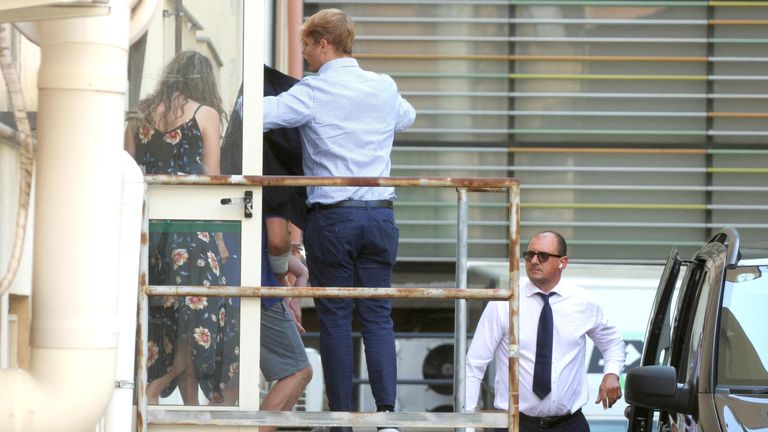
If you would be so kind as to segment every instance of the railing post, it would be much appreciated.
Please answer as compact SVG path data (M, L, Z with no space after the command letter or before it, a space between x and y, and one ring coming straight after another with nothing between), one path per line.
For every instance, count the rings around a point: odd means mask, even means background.
M456 288L382 288L308 287L304 288L223 286L151 286L148 282L148 246L149 240L148 197L145 189L144 217L142 230L141 271L139 287L139 338L136 385L137 393L137 431L146 432L150 421L155 425L236 426L257 427L270 425L283 426L330 426L344 424L355 426L376 426L392 418L392 425L428 429L437 427L450 428L463 432L469 427L492 428L502 427L505 414L496 412L467 413L465 396L467 324L467 299L510 300L510 410L507 417L509 431L518 431L517 416L517 336L519 245L519 185L516 180L503 178L369 178L365 177L339 178L260 176L183 176L145 175L145 184L269 186L335 186L339 184L368 186L431 187L455 187L458 194L456 278ZM239 406L239 410L163 410L156 406L150 413L146 397L147 377L149 302L150 296L174 296L195 295L257 297L388 298L415 298L456 299L455 314L454 363L454 413L334 413L260 412L257 407ZM468 192L501 192L508 190L510 219L509 248L510 293L506 290L468 289ZM258 306L253 315L257 326L260 319Z
M455 412L465 412L465 365L467 325L467 312L466 299L457 299L455 303L454 363L454 402ZM456 287L460 289L467 289L468 227L468 206L467 189L458 187L457 234L456 279ZM456 432L464 432L464 428L457 428Z
M509 300L509 382L508 425L508 432L519 432L519 328L519 277L520 255L520 189L518 184L508 188L509 234L509 289L511 293Z
M136 426L137 432L148 432L148 402L146 392L148 377L147 371L148 349L149 296L146 291L148 283L149 214L148 203L148 185L144 184L144 198L141 237L140 258L140 270L138 284L138 305L137 309L139 341L138 346L139 352L136 359L136 368L135 387L137 394L137 417Z

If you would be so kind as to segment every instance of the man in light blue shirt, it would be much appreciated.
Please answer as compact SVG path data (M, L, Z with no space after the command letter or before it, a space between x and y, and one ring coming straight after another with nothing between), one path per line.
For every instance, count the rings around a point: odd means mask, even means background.
M299 127L302 139L304 173L309 176L363 177L389 177L391 165L390 155L395 133L412 125L415 119L415 109L399 95L395 82L388 76L362 70L351 55L354 38L354 26L351 19L338 9L325 9L310 17L301 27L302 53L315 76L308 76L280 96L264 98L264 129ZM308 187L309 214L305 237L311 285L319 287L390 287L399 236L393 213L394 188L388 187ZM394 411L397 374L391 304L387 299L314 299L321 323L320 347L329 406L332 411L351 411L353 360L351 325L353 309L357 308L365 346L371 387L378 411ZM380 431L397 431L393 428L379 428ZM333 428L337 431L352 430L348 428Z

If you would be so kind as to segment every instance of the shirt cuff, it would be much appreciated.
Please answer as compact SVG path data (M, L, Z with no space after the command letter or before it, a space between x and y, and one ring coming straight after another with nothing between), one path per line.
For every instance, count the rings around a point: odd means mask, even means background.
M606 363L604 367L604 375L610 373L614 374L618 377L622 376L621 375L622 365L616 364L610 364Z
M465 405L464 409L468 411L477 409L477 407L482 379L470 376L466 376L465 389Z

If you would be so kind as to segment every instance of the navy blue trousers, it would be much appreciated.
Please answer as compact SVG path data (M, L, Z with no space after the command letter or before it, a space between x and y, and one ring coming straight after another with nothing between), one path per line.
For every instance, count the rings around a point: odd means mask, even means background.
M305 233L305 241L311 285L317 287L391 287L392 272L396 259L399 231L395 224L393 210L384 208L352 208L315 209L309 215ZM364 344L371 389L377 405L395 405L397 375L395 345L390 301L386 299L317 299L315 305L320 321L320 350L330 411L352 411L353 343L351 335L353 310L357 309Z

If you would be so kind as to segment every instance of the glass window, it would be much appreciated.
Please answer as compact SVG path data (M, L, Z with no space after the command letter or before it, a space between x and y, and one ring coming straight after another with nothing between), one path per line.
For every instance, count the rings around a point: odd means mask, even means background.
M641 5L637 2L424 1L410 2L305 0L305 16L327 7L338 7L352 15L358 25L354 55L365 69L390 74L418 113L414 126L397 135L393 152L393 176L515 176L523 184L521 240L543 229L569 229L572 256L582 260L656 261L674 245L687 256L695 252L712 230L726 225L739 227L746 242L762 242L768 232L761 209L768 201L765 191L765 140L768 108L766 46L768 8L763 4L676 2ZM399 192L400 258L412 261L448 261L454 255L451 240L455 232L441 191L405 188ZM494 259L505 254L503 217L506 205L487 193L470 210L470 258Z
M244 36L244 1L217 2L215 6L204 0L161 2L144 33L131 42L129 56L125 148L148 175L226 174L229 164L241 164L241 154L231 146L222 146L243 78L245 41ZM240 299L205 296L153 296L149 298L148 355L146 361L148 376L147 394L150 405L253 405L254 397L246 390L240 391L238 384L240 376L252 383L253 357L244 356L246 366L241 369L239 359L241 350L240 339ZM253 230L233 207L219 205L220 198L242 196L242 192L222 187L204 191L188 185L150 185L147 205L149 215L148 284L157 286L239 286L241 281L240 255L253 251L240 238L251 238ZM261 46L263 40L260 36L248 44L261 62L261 52L254 49L253 45ZM242 271L243 284L257 285L249 280L251 269ZM263 7L255 2L249 13L261 11Z
M693 319L689 327L689 331L686 338L687 342L685 362L680 364L685 366L685 382L690 382L698 376L698 371L701 349L704 333L705 318L709 305L708 300L713 284L720 286L714 281L712 272L705 270L699 279L697 279L697 284L690 287L695 292L695 298L693 306ZM718 276L713 276L719 279Z
M239 367L240 311L239 298L195 296L152 296L149 305L148 377L147 396L150 404L189 405L235 405L238 398ZM149 285L219 286L240 284L240 221L227 221L151 220L149 228Z
M718 350L718 373L717 384L722 385L768 385L768 334L765 330L768 326L768 316L765 312L765 306L768 302L768 281L764 276L768 266L748 266L728 270L725 286L720 318L720 330Z

